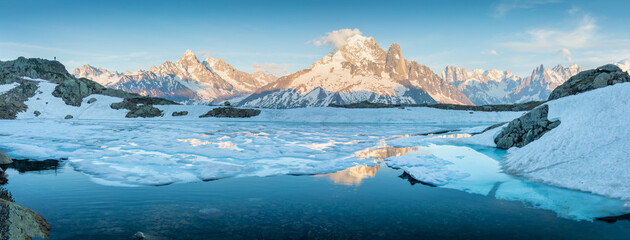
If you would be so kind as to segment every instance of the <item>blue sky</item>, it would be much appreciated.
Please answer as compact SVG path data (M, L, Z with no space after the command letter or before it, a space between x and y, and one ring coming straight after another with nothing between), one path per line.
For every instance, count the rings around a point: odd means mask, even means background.
M154 1L51 1L0 0L0 23L0 59L7 60L20 56L48 58L55 56L71 70L86 63L117 71L145 69L168 60L176 62L186 49L192 49L201 59L205 56L220 58L242 70L251 72L259 68L278 73L291 72L306 68L333 49L327 45L316 46L315 42L331 31L342 29L357 29L365 36L373 36L384 50L392 43L400 43L404 57L428 66L438 73L448 64L469 68L483 68L510 69L518 75L527 75L539 64L552 65L576 63L586 68L591 68L630 57L630 1L498 0L494 1Z

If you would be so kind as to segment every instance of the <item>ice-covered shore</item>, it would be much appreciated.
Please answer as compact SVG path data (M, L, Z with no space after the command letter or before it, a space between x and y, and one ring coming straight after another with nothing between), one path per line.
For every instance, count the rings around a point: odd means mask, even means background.
M548 102L549 108L549 119L553 121L560 120L561 124L544 135L539 139L521 148L511 148L503 166L510 172L528 179L573 189L590 192L614 198L630 201L630 143L630 83L620 83L615 85L606 87L575 95L562 98Z

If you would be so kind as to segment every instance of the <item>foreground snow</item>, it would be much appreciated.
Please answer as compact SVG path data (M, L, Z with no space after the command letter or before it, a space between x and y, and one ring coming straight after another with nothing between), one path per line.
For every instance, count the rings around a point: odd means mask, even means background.
M533 180L573 189L581 190L619 199L630 200L630 141L630 101L628 97L630 93L630 83L623 83L559 99L549 102L549 120L560 120L561 124L544 135L539 139L519 149L513 148L505 161L505 166L509 171Z
M523 202L532 207L554 211L562 217L580 220L591 220L598 217L615 216L630 213L630 209L624 206L624 202L592 194L564 189L544 184L531 183L507 174L502 171L500 159L506 152L495 148L466 144L474 137L483 135L476 135L472 137L462 132L435 136L420 136L397 139L386 143L398 147L405 147L414 146L418 149L401 156L386 158L386 164L391 167L402 169L415 179L424 183L440 187L454 189L476 194L485 195L499 199ZM485 142L483 139L476 138L471 141Z

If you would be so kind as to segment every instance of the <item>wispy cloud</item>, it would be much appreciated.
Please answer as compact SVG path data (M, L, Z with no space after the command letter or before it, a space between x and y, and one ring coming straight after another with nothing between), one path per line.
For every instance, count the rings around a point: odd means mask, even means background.
M285 75L289 73L288 69L289 65L287 64L282 65L274 63L267 63L263 65L257 63L253 63L252 66L256 72L260 71L272 74L277 76L281 76Z
M326 33L326 36L322 37L318 40L310 41L306 43L312 43L316 46L327 46L332 47L336 49L343 47L345 44L346 40L353 36L362 34L360 30L356 28L354 29L350 29L341 29Z
M570 50L566 48L563 48L561 49L555 54L563 57L566 57L566 59L568 62L572 62L571 52Z
M511 11L519 9L528 9L537 7L537 6L561 2L561 0L503 0L496 4L493 9L492 15L496 18L500 18L505 16Z
M526 52L556 52L563 48L572 49L581 49L595 47L599 47L606 43L617 45L624 45L630 43L630 41L622 39L610 39L601 34L597 34L597 27L595 19L585 14L579 23L571 29L550 29L542 28L529 30L522 34L523 41L504 42L501 46L513 51Z

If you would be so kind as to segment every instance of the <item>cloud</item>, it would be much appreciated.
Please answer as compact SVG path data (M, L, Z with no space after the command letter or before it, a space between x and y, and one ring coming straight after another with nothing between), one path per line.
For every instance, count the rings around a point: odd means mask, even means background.
M509 12L518 9L527 9L534 8L540 5L543 5L562 2L559 0L503 0L494 6L492 15L496 18L500 18L505 16Z
M263 72L269 73L274 75L279 76L285 75L289 73L288 70L289 65L287 64L281 65L273 63L267 63L263 65L257 63L253 63L252 66L256 72L262 71Z
M579 12L581 10L577 7L575 6L571 6L573 7L566 12L570 14L575 14Z
M527 52L554 52L561 48L580 49L595 47L611 39L603 39L602 36L597 34L597 27L595 19L586 14L579 23L572 29L567 30L549 29L534 29L527 31L524 35L524 41L507 42L502 44L502 46L512 51ZM620 40L624 42L628 40Z
M571 52L570 50L566 48L562 48L555 54L563 57L566 57L566 60L570 62L572 62Z
M313 43L316 46L327 46L332 47L336 49L343 47L345 44L346 40L353 36L362 34L360 30L356 28L354 29L350 29L341 29L326 33L326 36L322 37L318 40L309 41L309 43Z
M200 56L204 58L209 58L213 55L214 55L218 54L216 52L204 51L199 51L195 54L198 56Z
M497 51L495 50L491 50L490 53L492 55L497 55Z

